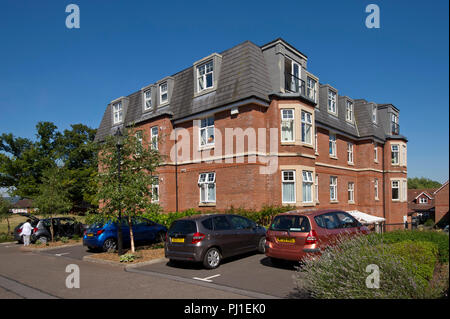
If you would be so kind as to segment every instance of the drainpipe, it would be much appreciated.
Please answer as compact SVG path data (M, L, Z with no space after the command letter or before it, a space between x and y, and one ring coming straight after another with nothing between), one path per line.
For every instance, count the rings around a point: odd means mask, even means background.
M178 154L177 143L177 130L175 129L175 166L175 176L176 182L175 180L176 192L176 212L178 212L178 167L177 158Z

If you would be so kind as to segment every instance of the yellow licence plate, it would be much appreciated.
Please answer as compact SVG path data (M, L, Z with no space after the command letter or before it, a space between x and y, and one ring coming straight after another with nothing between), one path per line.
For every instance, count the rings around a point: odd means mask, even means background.
M171 242L174 243L184 243L185 239L183 238L171 238Z
M92 237L95 235L93 233L89 233L88 232L87 237Z
M277 238L277 241L283 243L295 243L295 238Z

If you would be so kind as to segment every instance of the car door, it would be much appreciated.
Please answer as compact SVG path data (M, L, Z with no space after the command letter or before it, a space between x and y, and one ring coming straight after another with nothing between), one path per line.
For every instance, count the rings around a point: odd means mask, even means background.
M360 224L354 217L349 214L345 212L336 212L336 216L337 216L340 222L341 233L344 233L349 235L352 236L358 233Z
M325 227L324 231L325 235L325 241L327 245L335 243L341 231L340 227L341 227L340 221L336 214L334 212L323 214L317 217L321 218L321 222Z
M213 226L214 228L213 235L215 243L221 248L223 257L234 255L240 246L236 237L236 232L232 228L232 226L228 219L225 215L213 216Z
M236 237L235 236L236 243L235 248L237 253L242 252L251 251L249 250L254 250L257 244L256 241L255 231L253 230L251 221L243 217L239 216L231 215L233 216L229 216L229 219Z

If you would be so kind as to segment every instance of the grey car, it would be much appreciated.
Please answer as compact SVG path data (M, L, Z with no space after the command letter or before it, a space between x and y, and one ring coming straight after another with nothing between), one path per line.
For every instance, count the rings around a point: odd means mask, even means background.
M174 221L168 231L166 236L165 247L165 255L171 262L182 261L202 262L205 267L209 269L217 268L220 264L223 258L229 257L253 251L258 251L263 254L265 250L265 243L266 229L252 221L242 216L227 214L210 214L206 215L199 215L187 217Z

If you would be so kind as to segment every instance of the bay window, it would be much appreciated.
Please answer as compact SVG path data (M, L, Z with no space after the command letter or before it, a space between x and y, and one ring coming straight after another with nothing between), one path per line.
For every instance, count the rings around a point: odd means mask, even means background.
M303 171L302 174L303 178L302 191L302 199L303 203L312 203L313 201L312 193L313 177L313 172L309 171Z
M294 140L294 110L292 109L282 109L281 112L281 141L284 142L293 142Z
M295 179L295 171L293 170L290 170L286 171L282 171L282 202L285 203L296 203Z
M301 122L302 134L301 138L303 143L310 144L312 144L312 132L311 134L312 126L312 114L304 111L301 111Z

